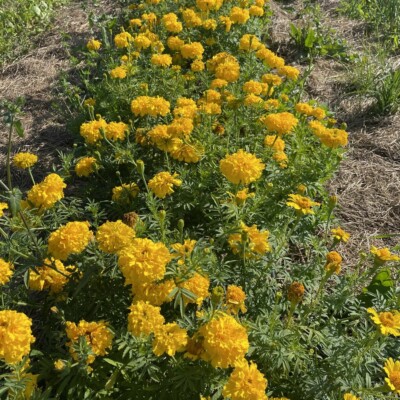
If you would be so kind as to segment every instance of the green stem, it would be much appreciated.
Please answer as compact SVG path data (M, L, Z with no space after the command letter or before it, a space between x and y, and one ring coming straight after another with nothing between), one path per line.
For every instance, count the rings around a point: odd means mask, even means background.
M10 127L8 139L7 156L6 162L7 176L8 188L10 192L12 189L11 169L11 161L10 159L11 155L12 143L11 138L12 140L12 135L14 120L13 116L11 116Z
M28 172L34 186L36 184L35 180L32 174L31 168L28 168Z

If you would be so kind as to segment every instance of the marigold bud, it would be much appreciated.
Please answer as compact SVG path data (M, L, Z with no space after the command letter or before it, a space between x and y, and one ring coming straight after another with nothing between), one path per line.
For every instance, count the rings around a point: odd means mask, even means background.
M287 296L289 301L293 303L299 303L302 299L304 295L304 291L305 291L304 285L298 282L294 282L289 286L288 290L288 294Z

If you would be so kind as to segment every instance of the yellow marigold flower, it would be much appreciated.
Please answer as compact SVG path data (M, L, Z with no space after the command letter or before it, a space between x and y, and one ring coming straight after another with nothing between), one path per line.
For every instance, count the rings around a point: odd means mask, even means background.
M202 22L202 27L207 30L215 30L217 27L217 21L214 19L207 19ZM206 44L210 45L212 44L208 43Z
M170 356L174 356L176 352L180 352L184 351L188 340L187 331L184 329L179 327L179 325L175 323L169 323L164 325L158 330L155 333L153 341L153 351L155 355L159 356L159 357L165 353Z
M80 128L80 135L84 138L86 143L89 144L94 144L102 138L101 131L106 129L107 123L104 119L100 118L96 120L88 122L82 124Z
M93 236L93 234L89 229L90 224L86 221L82 222L74 221L62 226L50 234L48 241L48 252L55 258L61 260L66 260L70 254L79 254L86 248Z
M182 117L193 119L195 118L197 111L197 106L195 101L191 99L182 97L181 97L177 99L177 101L176 106L173 111L175 118Z
M133 38L128 32L121 32L121 33L116 35L114 38L114 44L119 48L123 48L128 47Z
M258 50L262 45L259 40L255 35L248 34L244 34L246 35L243 35L239 42L239 49L245 51Z
M275 153L274 151L272 158L278 163L280 168L285 168L287 167L288 159L287 154L282 151L276 151Z
M258 95L259 95L262 93L263 89L263 87L261 83L253 80L251 80L243 84L242 90L247 93L252 93Z
M63 190L66 186L62 178L58 175L53 173L49 175L40 183L35 185L29 190L27 194L27 198L28 202L32 204L36 208L44 210L51 208L57 201L61 200L64 196Z
M266 110L275 109L279 107L280 105L280 103L278 99L268 99L264 104L264 109Z
M92 98L88 98L83 102L84 106L89 107L94 107L96 103L96 100Z
M238 7L232 7L230 14L230 19L233 23L242 24L246 23L250 17L249 10Z
M250 16L260 17L264 15L264 11L262 7L259 7L255 5L251 5L253 6L250 6L249 11Z
M195 303L199 306L201 306L202 302L210 295L209 290L210 282L209 278L203 276L196 272L192 277L182 282L177 285L179 287L187 290L194 294L197 300L192 300L192 299L183 295L183 297L185 304L191 303Z
M321 132L318 136L321 142L322 143L328 147L332 148L336 148L344 146L346 146L348 142L348 134L346 131L339 129L334 128L330 129L327 128Z
M140 96L131 101L131 109L135 116L140 116L142 117L147 115L156 117L157 116L166 116L170 111L170 103L162 97L156 96L158 97Z
M3 202L0 202L0 218L3 217L4 214L4 210L7 209L8 209L8 204Z
M373 308L368 308L366 311L372 315L370 317L374 323L378 326L380 331L383 335L387 335L400 336L400 312L396 310L392 312L382 312L378 314Z
M84 157L79 160L75 166L75 173L76 173L78 177L88 177L88 176L96 171L96 159L93 157Z
M248 193L249 188L244 188L246 189L241 190L236 193L235 198L236 204L241 205L248 199L246 198L251 198L255 197L255 193Z
M130 313L128 317L128 331L135 336L140 336L142 335L147 336L160 330L162 327L165 321L164 317L161 314L161 308L152 305L146 302L142 301L138 301L130 306Z
M17 168L26 169L31 168L38 161L38 157L34 154L27 152L21 152L14 155L13 160L13 165L17 167Z
M123 204L131 204L134 198L138 195L139 191L139 186L135 183L131 183L127 184L122 184L122 186L118 186L113 188L112 191L112 201Z
M247 309L244 303L246 299L246 295L244 291L243 291L241 287L233 285L229 285L227 288L226 295L226 305L230 313L237 314L238 314L240 310L243 314L244 313L248 310Z
M272 51L268 49L263 45L256 53L256 56L272 69L276 68L280 68L283 67L285 62L284 59L278 56Z
M148 182L148 186L151 191L159 198L164 199L168 195L174 193L173 186L180 186L183 182L179 179L177 179L179 175L175 172L172 176L169 172L164 171L157 174Z
M297 186L297 190L299 194L304 194L307 190L307 186L303 185L304 184L300 184Z
M212 11L210 10L218 11L221 7L223 3L223 0L196 0L196 6L202 11Z
M157 15L154 13L144 13L146 14L142 14L142 20L146 21L147 22L151 25L155 23L156 23L157 19Z
M176 251L178 253L177 257L184 259L190 256L197 242L196 240L186 239L183 244L179 243L175 243L171 245L172 249Z
M400 394L400 361L395 361L391 358L388 358L385 363L384 370L387 375L385 379L386 382L391 391L393 391L398 394Z
M240 75L240 66L238 62L236 61L234 62L228 61L218 65L215 70L215 74L216 78L224 80L228 82L234 82L238 80Z
M231 183L247 185L259 179L261 176L265 166L255 155L246 152L241 149L239 151L226 157L220 161L220 168L221 172Z
M172 137L187 137L190 135L194 128L193 121L191 118L182 117L178 117L173 120L170 125L167 126L167 133Z
M258 370L257 365L252 362L248 363L245 359L235 365L235 367L222 391L223 396L232 400L268 400L267 396L265 392L267 387L267 380L262 373Z
M179 141L174 148L170 152L172 158L176 159L176 160L185 162L190 163L194 163L198 162L201 158L203 154L203 148L199 145L194 145L190 143L184 143L181 139L176 139Z
M294 115L288 112L283 112L279 113L275 113L264 116L259 119L267 128L270 131L276 132L279 135L288 134L296 127L298 123L298 119L294 117Z
M333 235L334 240L339 241L345 242L345 243L349 240L350 236L350 234L339 227L331 229L332 237Z
M110 122L105 128L105 137L109 140L114 141L121 140L121 141L125 139L126 135L129 130L129 126L126 124L122 122Z
M186 9L182 11L182 16L186 26L190 28L198 27L202 25L202 20L200 16L192 9Z
M314 212L312 208L314 206L318 206L321 204L311 200L310 198L296 194L289 194L289 201L285 204L287 205L294 208L299 214L303 215L310 214L314 214Z
M275 86L279 86L282 82L282 78L281 78L277 75L269 73L268 74L264 74L261 79L262 81L262 82Z
M302 299L304 295L305 289L303 284L299 282L293 282L289 287L287 296L289 301L293 303L299 303Z
M338 252L334 251L330 251L326 256L326 258L325 271L330 274L336 273L337 275L340 273L341 267L342 258L340 254Z
M90 39L87 44L86 46L89 51L97 51L101 48L102 44L101 41L94 39Z
M104 356L112 346L112 340L114 335L108 327L106 321L88 322L82 319L78 324L68 321L66 323L66 335L70 341L66 343L70 348L70 352L74 360L78 360L78 356L72 346L78 343L80 337L85 338L86 342L90 347L93 353L88 356L86 363L90 364L94 361L96 356Z
M132 42L133 42L134 47L139 51L149 48L152 44L152 41L146 36L142 34L140 34L134 38Z
M247 106L256 106L261 104L265 101L262 98L254 94L250 94L246 96L243 102L244 105Z
M204 339L202 345L206 352L201 357L211 362L212 367L227 368L231 366L235 366L239 361L243 359L249 348L248 336L245 328L231 316L222 313L218 313L207 323L199 328L198 332Z
M354 395L350 393L345 393L347 394L344 394L343 400L361 400L361 398L357 397Z
M290 66L282 66L282 67L277 70L279 71L277 71L279 75L283 75L292 80L297 80L300 73L300 72L297 68Z
M65 369L66 365L66 364L63 360L59 359L54 362L54 367L56 371L61 371Z
M176 287L174 280L170 279L160 283L156 283L136 284L132 287L132 292L134 296L134 301L137 302L142 301L147 302L154 306L159 306L165 303L169 302L173 300L171 293Z
M200 60L196 60L191 63L191 70L195 72L199 72L204 70L205 68L205 63Z
M134 285L149 283L162 279L166 271L166 265L171 260L171 256L166 246L160 242L156 243L148 239L143 239L137 238L133 240L131 245L122 249L119 254L118 265L124 277L125 277L126 285Z
M175 51L179 51L184 44L185 44L183 40L176 36L169 36L167 40L167 45L170 50Z
M12 310L2 310L0 313L0 359L2 359L8 364L14 364L20 362L23 358L29 354L31 345L35 340L31 330L32 320L22 313Z
M171 65L172 63L172 57L168 54L153 54L151 58L151 63L154 65L162 67L167 67Z
M317 120L321 120L325 118L326 116L326 112L322 108L318 107L313 110L311 115L317 119Z
M271 251L271 248L268 242L269 231L259 231L256 225L253 225L250 227L241 222L241 227L240 225L241 232L233 234L228 236L228 242L234 254L243 254L243 247L245 245L246 257L252 257L265 254L267 252Z
M13 271L14 267L12 263L5 261L4 259L0 258L0 286L7 284L10 280L13 274Z
M220 15L219 20L225 27L225 31L226 33L230 32L232 24L233 24L232 20L227 16L221 16Z
M204 52L204 48L200 42L193 42L188 44L184 44L180 49L181 54L183 58L188 59L201 59Z
M295 105L295 109L298 113L308 115L306 116L311 116L314 110L312 106L307 103L298 103Z
M389 248L383 248L379 249L374 246L371 246L371 250L370 251L375 257L375 262L378 264L384 264L385 262L392 261L399 261L400 257L390 252Z
M135 27L140 27L142 26L142 22L141 19L137 18L136 18L129 20L130 26Z
M125 66L118 66L110 71L110 77L113 79L124 79L127 75L127 67Z
M29 288L33 290L38 291L49 290L51 294L56 294L61 292L69 280L69 275L75 270L75 266L66 266L59 260L45 258L44 265L36 268L29 271Z
M177 33L181 32L183 28L181 22L179 22L177 15L173 13L168 13L163 16L161 21L165 28L168 32Z
M285 142L279 136L275 135L267 135L264 140L264 145L267 147L269 147L276 151L280 151L283 152L285 148Z
M97 231L96 236L96 241L97 239L99 249L104 252L112 254L115 254L125 247L131 244L133 239L135 238L135 231L130 227L125 224L120 220L116 220L118 221L112 222L108 221L100 226Z
M310 121L308 124L311 129L316 136L319 137L324 134L327 129L321 122L317 121Z

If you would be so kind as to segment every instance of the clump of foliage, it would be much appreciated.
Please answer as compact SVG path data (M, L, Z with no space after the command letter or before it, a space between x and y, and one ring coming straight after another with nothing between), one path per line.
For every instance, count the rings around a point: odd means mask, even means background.
M399 257L388 249L372 248L354 266L345 266L339 248L349 240L349 234L336 225L333 215L338 199L323 188L343 158L348 135L324 106L298 98L304 83L300 71L266 47L257 35L272 17L263 0L236 5L226 1L186 0L182 2L150 0L130 7L130 19L116 32L103 31L102 39L92 37L82 55L84 84L71 90L71 107L81 111L75 122L75 146L63 159L63 165L40 182L34 182L35 154L20 153L7 159L8 183L1 182L0 225L0 288L1 292L0 331L1 393L12 399L36 398L139 399L288 399L377 399L399 392L400 353L396 337L400 335L398 276ZM11 168L21 168L31 175L33 187L23 194L12 186ZM10 132L19 131L18 110L6 103L4 116Z

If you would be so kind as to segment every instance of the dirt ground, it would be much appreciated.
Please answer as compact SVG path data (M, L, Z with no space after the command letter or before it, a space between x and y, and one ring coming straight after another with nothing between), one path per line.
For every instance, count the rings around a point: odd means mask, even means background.
M307 83L307 89L310 96L325 104L336 113L338 120L347 122L350 142L347 153L338 172L329 184L329 191L339 196L339 206L336 213L342 227L349 231L352 236L350 243L341 249L349 263L357 259L359 251L367 251L370 245L397 245L400 237L400 114L384 118L377 121L373 120L364 106L356 99L343 96L343 92L346 76L346 67L340 62L328 59L318 59ZM57 161L57 151L65 149L72 144L64 122L52 108L60 74L71 69L60 32L69 35L75 43L85 43L89 37L87 15L91 10L82 10L81 2L76 1L60 10L52 29L38 39L34 49L24 56L4 67L0 74L0 91L2 98L13 99L21 95L26 98L23 121L26 133L25 139L14 139L13 153L20 151L32 151L39 155L40 161L35 171L49 171L53 162ZM353 51L362 51L366 38L362 24L337 15L335 11L339 0L320 0L324 22L344 36ZM275 50L285 57L290 49L289 24L298 18L296 11L285 11L281 3L270 1L274 14L274 22L270 34ZM6 132L0 125L0 176L5 174ZM27 174L14 172L16 185L23 186L29 185ZM110 5L104 0L97 8L105 12ZM295 10L302 6L302 0L292 3ZM377 239L376 235L389 235L389 238Z

